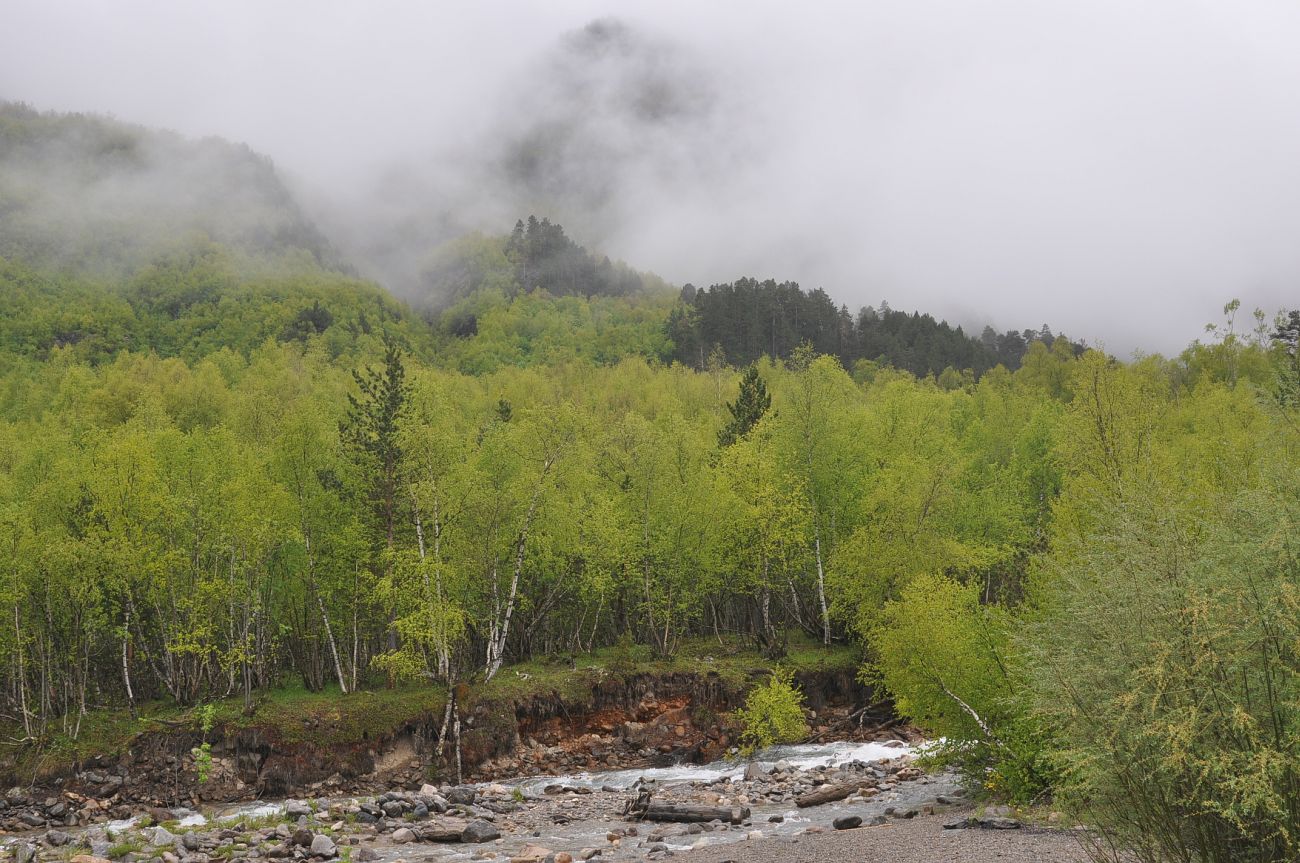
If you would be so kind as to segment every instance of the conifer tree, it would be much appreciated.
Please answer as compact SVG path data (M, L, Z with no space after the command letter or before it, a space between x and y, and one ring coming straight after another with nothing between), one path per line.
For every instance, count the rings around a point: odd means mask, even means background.
M718 439L720 447L727 447L744 438L765 414L771 405L771 396L758 372L757 365L751 365L746 370L740 385L740 390L736 401L726 404L733 417L719 433Z

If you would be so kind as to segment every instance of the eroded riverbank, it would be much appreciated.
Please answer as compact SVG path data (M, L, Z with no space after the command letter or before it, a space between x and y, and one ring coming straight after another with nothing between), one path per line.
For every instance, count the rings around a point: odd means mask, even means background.
M903 741L779 748L748 764L722 762L637 771L586 772L462 786L423 786L415 791L396 789L371 797L295 800L205 810L158 810L133 820L70 830L36 831L8 839L17 862L72 859L80 863L116 858L121 863L197 863L252 860L358 861L505 859L513 860L576 859L627 860L665 857L719 845L813 835L850 824L870 824L962 809L965 797L954 776L946 773L927 775L914 766L911 751ZM626 818L620 813L643 787L656 803L725 808L743 813L743 817L699 823L657 823ZM800 805L828 793L837 799L818 805Z

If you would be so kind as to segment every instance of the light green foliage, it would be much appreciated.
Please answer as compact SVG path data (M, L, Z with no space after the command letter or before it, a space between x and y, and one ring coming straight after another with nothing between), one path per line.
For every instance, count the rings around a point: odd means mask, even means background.
M1062 789L1082 804L1117 843L1135 848L1140 861L1172 860L1187 850L1206 861L1295 859L1300 850L1300 815L1296 808L1300 751L1300 667L1293 648L1300 640L1300 598L1296 593L1296 503L1293 485L1243 492L1220 514L1183 510L1162 494L1140 495L1105 507L1094 543L1079 555L1054 562L1044 597L1045 615L1029 633L1033 676L1043 706L1061 730L1059 755L1069 780Z
M741 753L746 757L775 745L801 742L807 735L808 729L803 712L803 695L794 684L792 671L778 666L772 672L766 684L754 688L746 698L745 706L736 712L736 718L741 727Z
M960 764L978 787L1020 803L1034 802L1047 789L1053 773L1042 753L1045 734L1029 712L1029 702L1012 665L1009 636L1012 623L1004 609L981 604L978 583L960 584L943 576L921 575L905 586L899 599L888 603L871 643L877 659L867 678L881 685L895 698L896 708L935 738L944 738L937 756Z
M670 293L553 297L520 288L520 265L495 238L476 237L431 264L430 278L473 289L433 322L418 319L371 284L204 241L173 247L111 284L0 261L0 704L25 752L73 757L119 745L132 732L216 697L219 722L268 721L292 739L307 712L333 741L442 709L446 687L469 681L474 697L510 698L552 689L572 696L610 675L714 669L729 682L753 673L753 648L805 669L810 641L846 646L810 652L856 659L975 781L998 794L1027 801L1054 784L1118 841L1153 857L1190 847L1209 860L1249 847L1294 856L1294 626L1295 414L1281 381L1295 376L1295 335L1287 317L1270 341L1227 328L1175 361L1152 356L1131 363L1034 340L1014 374L998 366L977 379L954 366L929 379L863 360L849 376L834 358L790 347L788 361L758 360L747 387L761 379L772 403L724 441L742 376L703 340L688 346L701 370L664 364ZM389 344L404 365L406 389L379 448L340 432L370 370L389 366ZM755 692L752 746L798 735L803 719L787 673ZM380 674L417 684L375 691Z
M195 713L198 720L203 739L199 746L192 749L197 776L200 783L206 782L210 775L212 767L211 743L206 738L213 729L215 718L215 704L204 704L195 709Z

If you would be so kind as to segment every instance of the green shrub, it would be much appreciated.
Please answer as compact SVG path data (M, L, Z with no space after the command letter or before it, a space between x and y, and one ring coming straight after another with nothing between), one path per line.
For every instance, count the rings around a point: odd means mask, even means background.
M1057 756L1066 769L1063 793L1083 809L1109 845L1127 850L1138 863L1191 860L1200 863L1257 863L1300 860L1300 558L1300 500L1291 490L1245 495L1227 514L1206 516L1190 507L1182 513L1162 500L1132 501L1100 514L1101 526L1082 550L1057 561L1043 587L1044 618L1029 633L1040 709L1052 713L1062 732Z
M1026 708L1026 688L1020 684L1009 654L1010 618L1005 610L981 604L977 584L963 585L945 576L920 575L901 591L899 599L885 604L872 637L877 662L863 671L867 682L884 687L894 697L896 709L931 736L943 740L931 753L935 761L958 766L976 788L1019 803L1030 803L1047 792L1054 774L1044 755L1048 731Z
M741 753L747 757L758 751L778 744L799 742L806 737L808 729L803 712L803 695L793 684L793 672L779 666L773 670L767 683L750 691L743 708L736 712L736 718L741 727Z
M191 750L195 760L195 767L199 784L207 781L210 775L212 767L211 744L206 738L213 728L215 719L215 704L200 705L196 710L204 740L199 745Z

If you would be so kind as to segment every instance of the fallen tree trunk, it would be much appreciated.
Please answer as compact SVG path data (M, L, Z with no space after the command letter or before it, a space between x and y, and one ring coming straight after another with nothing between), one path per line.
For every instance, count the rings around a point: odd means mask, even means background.
M661 822L680 822L685 823L718 821L739 825L750 818L750 809L746 807L715 807L660 803L650 803L642 809L633 809L630 814L640 819Z
M798 797L795 801L797 807L804 808L842 800L861 790L865 793L869 790L871 794L877 793L873 783L869 780L824 786Z

